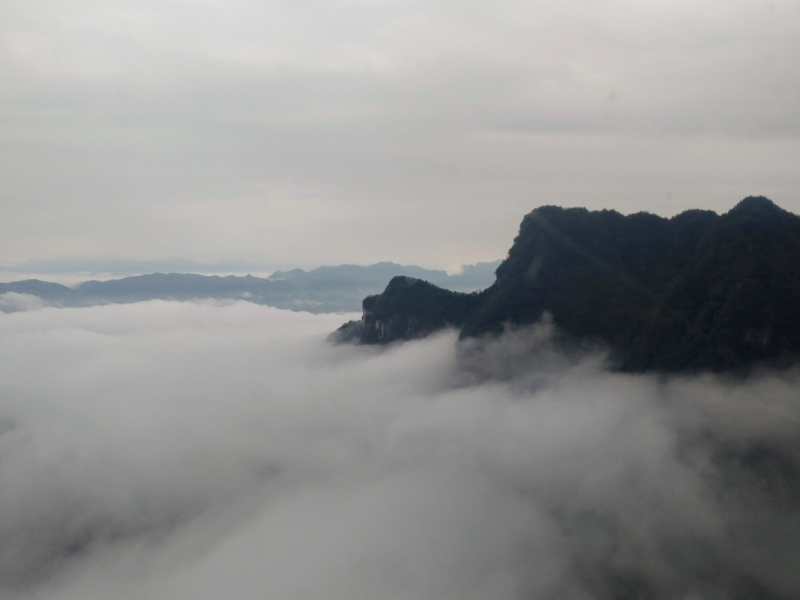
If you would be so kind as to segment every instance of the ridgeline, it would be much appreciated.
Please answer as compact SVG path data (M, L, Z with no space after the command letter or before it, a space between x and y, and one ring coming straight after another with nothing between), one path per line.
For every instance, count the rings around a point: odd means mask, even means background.
M638 372L728 371L763 363L787 365L800 353L800 218L763 197L748 197L723 216L710 211L690 210L669 219L642 212L627 216L611 210L596 211L543 206L525 216L507 258L497 267L495 284L482 291L469 294L454 292L408 277L394 277L382 294L363 299L363 319L345 324L336 334L339 339L371 344L418 338L445 327L458 327L462 338L500 333L506 324L521 325L536 323L548 311L565 340L599 342L610 347L612 364L620 370Z
M383 289L387 281L396 276L424 277L449 290L468 291L485 288L494 280L493 273L500 261L463 266L462 273L450 275L444 271L384 262L366 266L354 265L324 266L307 272L300 269L272 273L267 279L251 276L211 276L192 273L155 273L102 281L87 281L71 287L35 279L0 283L0 313L27 309L13 301L18 295L35 296L44 306L59 307L78 307L110 304L139 302L158 299L186 301L202 299L241 300L292 310L320 313L349 311L357 311L365 294L373 294Z

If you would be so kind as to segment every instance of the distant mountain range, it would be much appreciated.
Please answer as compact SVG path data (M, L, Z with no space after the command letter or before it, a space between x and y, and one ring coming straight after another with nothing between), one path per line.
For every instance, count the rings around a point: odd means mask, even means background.
M239 299L286 309L314 312L350 312L359 310L363 296L380 292L393 277L401 275L426 279L450 290L465 292L485 288L494 281L494 272L500 261L465 266L459 275L449 275L444 271L384 262L367 266L349 265L322 267L308 271L297 269L286 272L277 271L266 278L247 276L212 276L197 274L155 273L105 281L88 281L72 287L34 279L0 284L0 310L8 312L21 308L25 303L14 301L18 294L34 296L47 305L62 307L86 306L116 303L130 303L156 299L181 300L212 299Z
M762 197L748 197L723 216L710 211L690 210L668 220L645 212L626 216L611 210L595 211L544 206L526 215L506 260L496 269L497 280L483 292L467 294L446 290L422 278L396 277L382 294L364 299L362 320L344 325L337 336L363 343L381 343L418 338L447 326L458 327L463 338L501 332L506 324L532 324L550 312L565 341L584 343L599 342L611 348L611 359L619 369L631 371L670 371L729 370L763 362L788 364L800 354L800 218Z
M2 270L7 272L42 275L85 273L125 276L148 273L190 273L203 274L271 272L276 268L268 264L234 260L227 260L212 264L197 262L190 259L180 258L149 260L142 260L111 258L85 258L83 259L65 259L31 260L15 266L6 266Z

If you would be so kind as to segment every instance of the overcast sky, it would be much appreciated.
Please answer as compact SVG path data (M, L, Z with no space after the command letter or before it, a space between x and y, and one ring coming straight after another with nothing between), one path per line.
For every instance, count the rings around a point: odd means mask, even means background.
M800 211L800 1L579 0L344 1L230 0L3 0L0 13L0 264L55 257L125 257L148 259L182 256L209 262L227 258L303 265L390 260L436 267L504 257L524 213L542 204L613 208L625 213L645 210L669 216L691 206L726 211L744 196L763 193L788 210Z

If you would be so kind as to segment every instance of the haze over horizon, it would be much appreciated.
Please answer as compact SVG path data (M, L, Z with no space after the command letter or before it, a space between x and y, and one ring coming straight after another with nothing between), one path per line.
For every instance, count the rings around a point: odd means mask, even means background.
M504 255L523 215L542 203L669 215L694 207L725 212L744 196L761 193L792 212L800 212L800 5L787 1L637 2L577 0L532 4L514 0L452 4L443 2L221 2L55 0L7 0L0 9L0 175L4 180L0 251L4 264L75 256L156 259L181 256L212 263L227 257L245 261L306 265L392 261L429 267L493 260Z
M390 259L375 259L364 256L361 262L349 262L336 264L331 262L300 263L296 262L253 261L225 258L204 262L185 257L163 257L148 259L138 259L129 257L62 256L48 259L36 258L0 266L0 281L9 281L28 276L45 276L53 280L80 282L96 277L104 279L120 276L147 274L157 272L192 273L212 275L232 275L250 274L265 277L276 271L299 269L309 271L322 267L349 265L366 266L382 263L403 264ZM501 261L503 257L472 262L455 262L444 264L428 261L415 266L444 271L451 275L460 273L465 266Z

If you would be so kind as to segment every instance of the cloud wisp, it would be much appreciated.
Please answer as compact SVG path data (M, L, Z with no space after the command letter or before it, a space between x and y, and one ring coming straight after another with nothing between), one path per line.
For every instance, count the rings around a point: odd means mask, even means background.
M790 598L800 590L799 559L800 402L796 373L763 374L744 381L628 376L604 372L602 354L566 356L551 347L548 325L508 333L498 340L458 345L452 333L387 349L330 346L323 341L343 316L293 313L247 303L225 305L152 302L130 305L0 314L0 598L12 600L119 598L123 599L298 598L366 599L667 598Z

